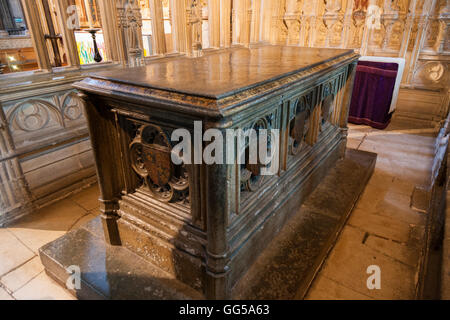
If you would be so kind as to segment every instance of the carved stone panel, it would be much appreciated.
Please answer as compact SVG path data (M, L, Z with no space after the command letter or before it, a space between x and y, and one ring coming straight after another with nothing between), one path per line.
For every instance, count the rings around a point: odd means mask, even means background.
M133 125L134 137L129 147L130 158L132 167L134 171L141 179L141 188L149 191L154 198L163 202L183 204L189 206L189 179L186 167L183 165L174 165L171 159L171 153L172 147L167 133L160 127L152 124L136 123Z
M293 156L297 155L303 149L308 147L311 143L307 139L311 125L311 118L314 105L314 100L315 92L311 91L293 101L290 107L289 124L289 154Z
M85 121L83 111L83 103L78 97L75 92L71 91L62 93L55 95L42 96L12 103L5 106L7 123L8 123L13 136L16 148L24 147L33 143L37 143L41 140L47 139L49 133L53 133L62 132L70 128L85 127Z
M340 88L340 79L343 75L338 75L329 81L325 83L322 87L321 98L322 104L321 102L320 125L320 131L323 131L327 126L331 124L331 116L335 111L337 94Z
M263 168L267 169L271 167L272 163L275 159L265 161L265 159L261 159L260 155L265 153L269 158L276 147L271 134L271 129L280 129L280 122L279 111L278 109L257 118L253 121L245 125L242 129L245 136L245 140L241 147L240 152L243 160L242 164L238 165L239 169L237 172L240 186L240 202L244 207L246 202L262 188L264 184L274 177L273 175L265 175L261 173ZM250 143L250 136L248 133L250 129L253 129L256 134L257 141L258 141L256 149L251 150ZM261 131L258 130L267 130L267 137L262 137ZM257 153L256 155L257 159L251 158L252 152ZM261 147L267 148L267 150L260 150ZM279 161L279 157L275 160Z
M265 183L265 177L261 173L261 169L264 167L270 166L270 164L261 164L259 157L257 163L251 163L254 161L250 161L250 153L249 138L246 138L245 144L243 147L244 151L245 162L240 165L240 171L241 191L246 192L252 192L256 191ZM275 124L277 114L273 113L262 117L251 123L250 127L243 130L254 129L258 139L258 143L261 136L259 130L267 130L276 129L277 127ZM269 132L268 130L267 142L267 152L269 156L272 149L272 139ZM258 154L259 150L260 145L258 147Z

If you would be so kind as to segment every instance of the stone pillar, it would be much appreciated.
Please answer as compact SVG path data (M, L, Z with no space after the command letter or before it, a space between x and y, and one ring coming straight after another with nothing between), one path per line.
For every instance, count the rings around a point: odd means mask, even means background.
M33 45L35 49L39 67L42 70L50 70L52 67L51 62L47 48L43 30L42 26L41 17L39 16L39 12L36 0L21 0L24 11L24 14L28 24L28 28L31 34L32 38Z
M373 22L374 17L373 16L374 12L369 10L367 10L366 15L365 25L364 26L360 50L360 54L363 56L368 54L369 44L371 38L372 30L372 25L371 21ZM374 0L369 0L369 8L372 6L376 6L378 1Z
M409 14L407 15L405 24L403 37L399 53L399 57L406 58L406 56L408 49L410 39L414 22L415 16L415 12L417 0L411 0L409 7Z
M80 66L80 62L74 30L68 28L69 15L68 11L69 7L75 5L75 0L61 0L55 2L57 11L59 16L62 17L57 21L61 24L58 28L61 30L64 43L66 50L68 62L69 65L78 67Z
M308 9L307 8L307 4L304 2L300 10L300 26L299 41L299 45L302 46L307 46L309 33L309 19L308 12L304 10Z
M340 12L342 7L341 0L336 0L334 1L326 1L325 10L322 19L323 23L327 30L325 41L325 47L330 47L334 46L332 39L333 35L333 30L337 24L341 24L341 14ZM341 40L341 45L342 43L342 37Z
M1 11L0 13L0 37L8 37L9 35L7 31L5 30L5 26L3 22L3 17Z
M12 30L16 29L16 25L14 20L11 14L11 11L8 0L3 0L1 1L0 2L0 19L2 22L1 28L0 29L4 31L3 34L5 31L7 36L8 34L7 30Z
M307 46L312 47L314 47L316 39L317 27L317 21L318 17L320 14L319 10L318 1L314 1L312 5L310 6L310 10L308 13L310 16L309 28L308 41Z
M142 26L142 18L138 1L136 0L127 0L125 9L126 25L126 42L128 54L128 65L132 67L140 66L144 65L144 59L143 61L144 51L143 47Z
M250 43L257 43L261 41L261 35L262 15L261 17L262 1L264 0L253 0L251 3L251 15L250 36L249 34L250 39Z
M172 0L170 1L172 24L172 32L174 48L175 51L181 53L187 53L187 33L186 10L186 5L184 0Z
M444 15L441 12L441 17L439 21L439 31L436 42L433 48L437 53L443 53L445 50L445 43L447 39L450 28L450 17L449 12ZM450 6L449 4L449 9L447 10L450 10Z
M272 3L274 3L270 0L261 0L261 32L260 41L262 42L269 43L270 41L270 31L271 25L272 11L271 13L272 7Z
M138 2L134 0L120 0L117 4L116 11L117 9L117 16L119 35L118 47L120 48L123 63L131 67L144 65L143 52L143 44L141 26L142 28L142 19Z
M231 1L233 0L220 0L220 47L230 47L231 43L231 14L232 16L231 7Z
M406 84L411 84L414 75L415 69L419 56L421 50L425 42L427 36L426 31L428 27L428 23L430 11L434 7L437 0L425 0L421 14L419 18L417 33L414 46L410 58L406 68L407 71Z
M7 224L20 217L30 213L32 210L31 196L18 158L15 154L15 149L14 144L2 106L0 104L0 227Z
M221 20L220 13L221 9L220 6L220 2L216 0L209 0L208 3L208 10L209 32L209 39L210 47L213 48L219 48L220 46L220 31L221 27L220 20Z
M276 44L278 43L279 35L279 23L278 23L280 18L279 15L281 3L279 1L275 2L272 2L271 8L269 16L270 16L270 25L269 29L268 29L270 33L269 36L269 40L271 44Z
M166 54L167 50L164 27L163 15L162 0L150 0L150 5L152 17L152 36L154 52L156 54Z
M341 47L345 48L350 47L351 36L350 31L351 31L352 19L353 6L354 2L353 0L346 0L347 2L346 10L344 16L343 36L342 37Z
M237 44L248 45L250 40L250 30L251 14L252 14L250 2L249 0L234 0L233 5L233 26L232 43Z
M123 182L121 176L121 170L117 168L118 164L114 161L110 161L112 156L120 154L120 150L117 145L118 138L115 132L116 121L115 116L112 112L105 112L106 106L90 99L84 94L80 92L79 97L84 101L86 117L88 121L88 125L94 156L96 161L97 177L99 178L100 200L100 210L102 213L102 221L106 242L112 245L121 245L120 235L118 231L117 222L118 217L117 213L118 205L118 200L123 189ZM109 178L105 181L105 177Z
M107 56L111 61L120 62L126 64L127 61L125 49L125 44L123 41L123 36L121 27L118 26L123 22L122 17L119 13L117 9L117 0L102 0L98 2L102 24L102 28L105 44L105 48Z

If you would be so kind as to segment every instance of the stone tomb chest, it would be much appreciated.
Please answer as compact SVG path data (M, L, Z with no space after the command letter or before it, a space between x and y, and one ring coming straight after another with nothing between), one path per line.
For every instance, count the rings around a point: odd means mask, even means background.
M124 246L176 277L208 298L230 298L231 290L264 248L345 152L347 129L347 118L357 56L352 50L322 49L276 46L261 46L252 48L235 48L208 54L198 58L177 57L164 59L139 68L123 69L93 75L75 85L86 102L86 110L96 162L101 195L100 199L105 237L110 244ZM200 121L202 133L215 127L225 134L226 129L278 129L279 155L275 175L261 175L261 165L247 164L248 156L241 162L218 164L176 164L171 161L171 151L177 143L171 140L173 130L184 128L194 136L195 121ZM249 146L244 143L238 147L244 155ZM224 154L230 153L225 144ZM202 142L205 148L209 142Z

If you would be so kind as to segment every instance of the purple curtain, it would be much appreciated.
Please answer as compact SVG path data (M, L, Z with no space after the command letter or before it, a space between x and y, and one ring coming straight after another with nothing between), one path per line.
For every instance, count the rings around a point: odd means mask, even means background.
M385 129L388 125L391 119L391 115L389 112L393 94L398 68L398 64L394 63L389 63L366 61L360 61L357 66L356 75L351 104L349 115L349 122L356 124L365 124L378 129Z

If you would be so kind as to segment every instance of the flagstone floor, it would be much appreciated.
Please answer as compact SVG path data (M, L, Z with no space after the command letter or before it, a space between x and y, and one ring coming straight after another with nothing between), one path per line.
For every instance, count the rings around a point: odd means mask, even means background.
M348 147L378 153L378 158L375 172L338 240L315 280L306 299L413 299L417 276L420 245L425 223L425 215L411 210L410 201L414 186L427 184L433 157L434 129L394 121L386 130L382 131L365 126L350 126ZM11 299L75 299L47 276L38 256L38 248L95 217L98 213L98 186L93 186L79 193L36 212L18 223L7 228L0 229L0 300ZM368 276L366 269L372 265L380 266L381 273L381 290L368 290L366 284Z
M434 155L435 129L412 125L398 121L394 121L385 131L376 130L365 126L350 126L348 147L377 153L378 157L374 173L351 215L338 240L308 292L307 299L413 299L418 278L418 265L426 216L411 209L410 204L414 187L428 185ZM381 289L367 289L367 279L372 275L367 273L367 268L374 265L380 268L380 281Z

